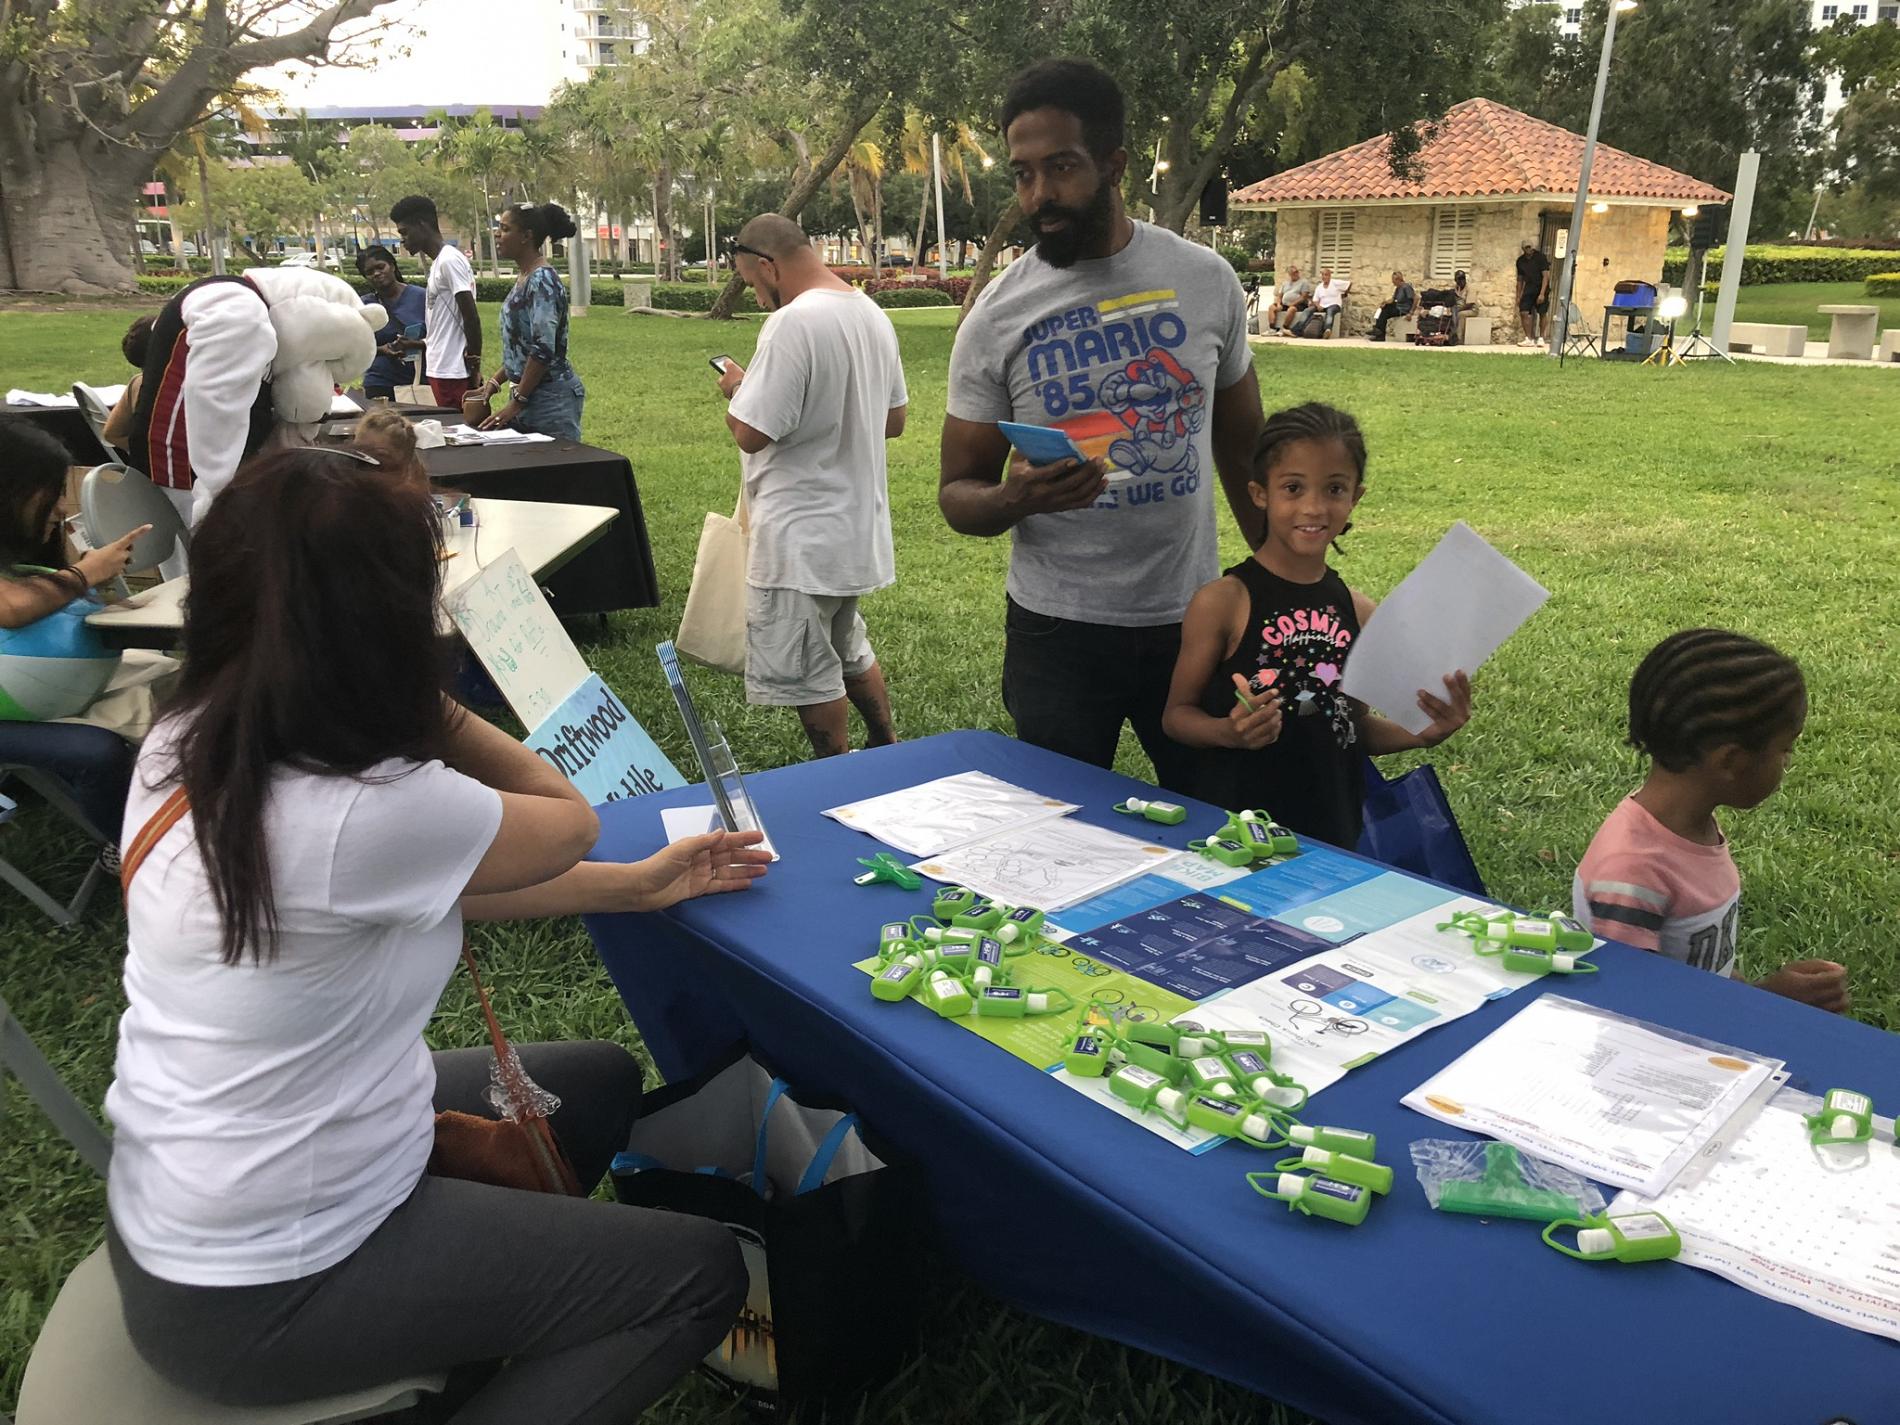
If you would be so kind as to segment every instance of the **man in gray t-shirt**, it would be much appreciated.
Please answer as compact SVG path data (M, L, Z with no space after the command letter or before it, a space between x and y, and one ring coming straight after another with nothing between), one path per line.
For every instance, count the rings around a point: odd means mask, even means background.
M1022 739L1100 765L1112 764L1123 721L1131 721L1166 786L1185 753L1159 730L1185 608L1193 593L1219 574L1213 491L1217 478L1251 545L1263 531L1247 490L1254 447L1263 420L1246 332L1245 296L1231 267L1210 250L1126 216L1119 191L1125 165L1122 97L1112 78L1086 62L1054 59L1029 68L1013 82L1002 115L1010 162L1036 246L985 289L958 333L951 359L939 503L952 529L980 537L1012 532L1003 695ZM996 421L1060 427L1087 458L1039 467L1012 453Z

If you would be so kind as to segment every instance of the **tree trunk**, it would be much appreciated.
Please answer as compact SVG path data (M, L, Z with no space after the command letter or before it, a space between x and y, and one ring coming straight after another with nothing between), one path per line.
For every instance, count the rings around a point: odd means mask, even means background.
M86 295L136 291L136 272L127 259L136 246L135 208L128 200L125 173L87 153L92 145L81 140L44 141L35 149L0 145L0 229L5 236L5 251L0 253L0 280L15 289Z
M873 244L872 253L872 264L874 277L881 275L883 263L884 234L882 215L882 183L881 176L874 176L872 190Z
M1003 210L978 255L972 279L958 317L959 324L968 314L990 277L996 258L1022 214L1017 202L1012 199Z
M196 155L201 203L207 229L207 241L212 273L219 276L225 274L225 263L220 238L221 230L213 210L207 156L201 148Z
M929 213L933 186L927 181L924 186L924 191L911 256L912 267L921 266L924 249L924 234Z
M857 105L848 113L844 124L825 154L807 168L802 178L794 182L778 213L796 219L822 184L831 177L862 130L875 116L888 96L886 92L859 96ZM730 319L744 284L735 271L708 314L711 318ZM806 151L802 143L798 147L802 156Z
M672 172L670 164L662 162L657 170L653 187L654 217L657 249L656 254L656 274L661 280L678 281L676 245L672 225L671 202Z

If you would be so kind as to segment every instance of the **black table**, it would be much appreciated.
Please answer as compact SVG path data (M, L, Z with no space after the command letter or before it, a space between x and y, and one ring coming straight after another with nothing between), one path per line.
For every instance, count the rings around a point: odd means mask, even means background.
M544 583L555 613L564 617L659 605L660 594L639 495L629 461L617 453L567 440L498 446L439 447L419 452L431 478L444 486L484 498L591 505L615 508L619 515L600 540Z
M69 452L73 464L91 467L106 459L99 442L78 407L51 407L7 404L0 408L0 418L26 420L61 442Z

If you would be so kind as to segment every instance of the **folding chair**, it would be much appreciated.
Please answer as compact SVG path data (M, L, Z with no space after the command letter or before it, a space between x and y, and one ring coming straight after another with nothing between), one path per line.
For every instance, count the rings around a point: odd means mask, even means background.
M105 460L113 463L120 459L119 453L105 438L105 428L111 413L110 406L96 389L84 383L75 382L72 387L72 393L84 418L98 441Z
M144 475L116 460L91 468L82 480L80 495L81 515L86 538L95 549L110 543L142 525L150 524L152 529L133 544L127 573L140 573L159 566L188 550L190 530L169 497ZM115 582L122 597L129 592L122 576Z
M0 880L13 887L62 928L71 927L83 914L100 881L107 873L106 856L96 856L70 901L62 903L6 858L0 855ZM26 784L81 830L102 850L110 844L91 826L59 781L27 766L0 764L0 781L9 775ZM19 805L11 798L0 792L0 826L13 821Z
M1602 355L1597 333L1589 329L1577 304L1573 301L1568 304L1563 355L1577 354Z
M116 1281L103 1244L86 1257L67 1278L46 1318L26 1365L19 1394L17 1425L299 1425L342 1425L406 1408L445 1387L445 1374L418 1374L385 1385L334 1394L309 1401L264 1407L231 1407L190 1396L156 1373L139 1355L126 1330ZM52 1069L0 997L0 1085L9 1069L94 1172L106 1174L111 1139Z

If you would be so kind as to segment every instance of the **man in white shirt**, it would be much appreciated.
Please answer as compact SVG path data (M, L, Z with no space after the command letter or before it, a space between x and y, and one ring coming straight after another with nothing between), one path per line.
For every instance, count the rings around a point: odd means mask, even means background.
M398 200L389 213L407 251L430 260L426 286L425 375L437 404L460 411L465 397L482 376L482 331L476 303L472 268L466 255L444 241L434 201L423 195L411 195Z
M1342 308L1349 282L1335 282L1330 267L1323 266L1320 270L1320 282L1313 290L1310 301L1300 318L1289 326L1295 335L1303 337L1323 337L1329 335Z
M857 605L860 597L895 582L885 444L904 430L908 399L895 331L883 310L824 265L795 221L770 213L745 224L732 248L735 268L770 314L761 331L749 371L726 359L718 388L731 401L726 421L740 450L749 527L746 686L751 704L796 707L817 756L848 751L848 703L858 707L870 747L896 742L888 695Z

